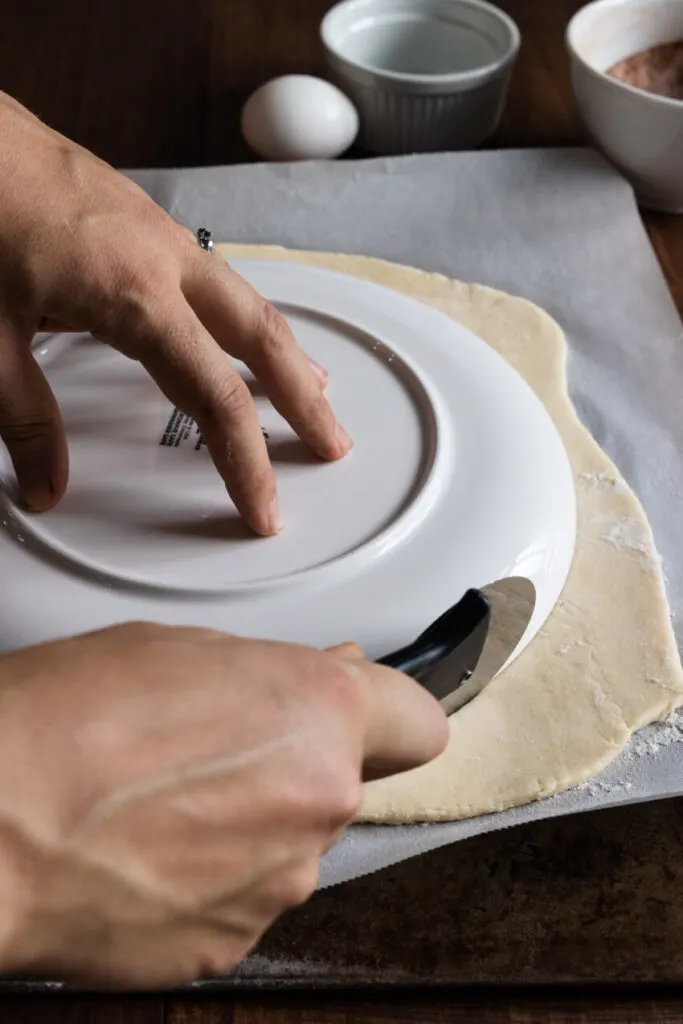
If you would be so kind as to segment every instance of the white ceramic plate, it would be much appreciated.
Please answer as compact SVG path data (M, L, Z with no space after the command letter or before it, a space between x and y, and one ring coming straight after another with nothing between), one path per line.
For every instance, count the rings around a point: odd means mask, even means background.
M517 654L546 619L563 587L572 558L575 536L575 493L567 455L545 409L525 382L482 341L447 317L411 299L356 278L289 264L237 260L234 267L281 309L305 350L330 371L329 400L356 443L351 455L337 464L323 464L312 457L251 381L276 472L287 528L278 538L256 539L243 528L193 425L169 405L139 365L82 335L41 336L34 350L59 399L70 440L71 474L67 495L52 513L29 516L13 503L9 484L0 497L0 651L133 618L210 626L242 634L326 645L354 638L374 658L406 643L469 589L512 574L530 577L537 589L537 608ZM10 465L3 451L2 476L10 480Z

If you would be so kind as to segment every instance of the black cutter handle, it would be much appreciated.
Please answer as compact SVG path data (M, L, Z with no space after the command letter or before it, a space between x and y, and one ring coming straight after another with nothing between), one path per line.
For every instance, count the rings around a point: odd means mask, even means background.
M378 663L398 670L427 685L428 670L449 656L449 673L454 689L472 674L483 649L491 613L490 601L480 590L470 589L461 600L442 615L411 644L378 660ZM459 649L462 655L459 659L456 653Z

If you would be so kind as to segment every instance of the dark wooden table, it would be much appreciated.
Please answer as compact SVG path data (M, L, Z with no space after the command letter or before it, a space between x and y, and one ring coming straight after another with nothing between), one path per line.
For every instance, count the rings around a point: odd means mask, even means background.
M449 1022L661 1022L683 1021L683 860L683 803L672 801L527 826L512 833L480 837L318 896L275 926L259 951L273 961L285 957L305 964L297 983L309 990L283 993L293 980L270 970L270 994L246 993L246 985L264 981L257 960L249 960L233 992L161 998L6 996L0 1002L0 1022L15 1024L334 1024L445 1024ZM47 0L5 0L0 21L0 87L15 95L51 124L119 167L184 166L250 161L238 130L239 110L247 94L265 79L285 72L323 70L316 28L329 0ZM576 0L499 0L522 30L523 45L502 123L490 145L501 147L552 146L583 143L572 103L563 37L568 18L582 4ZM683 219L645 213L644 220L679 309L683 311ZM327 993L310 992L312 987L328 986Z

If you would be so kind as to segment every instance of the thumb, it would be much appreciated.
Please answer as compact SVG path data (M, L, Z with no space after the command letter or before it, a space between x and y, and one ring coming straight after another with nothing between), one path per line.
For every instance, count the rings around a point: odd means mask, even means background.
M48 382L32 355L30 347L31 332L8 317L0 317L0 437L7 447L17 478L21 499L30 511L44 511L55 505L64 492L68 477L68 451L64 428L57 402Z
M429 692L406 675L384 666L331 652L347 674L358 683L364 699L363 720L363 777L365 781L400 773L424 764L436 758L446 747L449 736L449 727L443 708Z

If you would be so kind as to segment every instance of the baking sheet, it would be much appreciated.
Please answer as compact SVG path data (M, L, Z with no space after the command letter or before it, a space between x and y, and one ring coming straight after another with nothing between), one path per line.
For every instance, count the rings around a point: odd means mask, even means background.
M604 450L613 458L644 504L662 557L679 649L683 646L683 546L679 541L683 470L683 328L646 235L629 186L596 154L583 148L447 154L362 161L133 172L129 174L178 220L193 228L208 226L217 241L278 244L294 248L371 255L501 289L537 302L561 324L568 338L570 392L579 414ZM542 818L683 794L683 714L639 732L623 755L600 776L577 789L525 807L457 823L408 826L353 826L321 863L321 888L343 882L415 855L484 832Z

